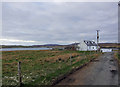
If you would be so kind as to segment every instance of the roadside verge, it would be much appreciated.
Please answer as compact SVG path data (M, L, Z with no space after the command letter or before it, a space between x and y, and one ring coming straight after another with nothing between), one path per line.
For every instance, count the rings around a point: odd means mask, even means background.
M52 86L59 84L58 83L66 78L70 75L79 70L88 65L88 64L98 58L94 58L92 59L91 59L87 62L78 67L74 68L65 74L61 76L60 76L51 83Z

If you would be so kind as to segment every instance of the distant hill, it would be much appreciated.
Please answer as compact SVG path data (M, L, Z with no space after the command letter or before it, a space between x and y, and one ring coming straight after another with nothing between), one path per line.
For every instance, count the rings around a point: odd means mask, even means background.
M80 43L73 43L68 45L71 45L69 46L74 45L78 45Z
M2 45L2 48L29 48L42 47L64 47L68 45L64 45L54 44L46 44L44 45L35 45L29 46L17 45Z
M43 46L60 46L62 45L56 44L46 44Z
M2 48L29 48L32 47L30 48L39 47L50 47L55 48L60 47L73 46L79 44L77 43L73 43L71 44L65 45L55 44L51 44L37 45L28 46L18 45L2 45ZM120 44L116 43L99 43L98 45L103 48L107 48L107 47L111 48L115 48L119 47L120 49Z
M120 44L116 43L99 43L98 45L103 48L108 48L106 47L114 48L118 48L119 47L120 49Z

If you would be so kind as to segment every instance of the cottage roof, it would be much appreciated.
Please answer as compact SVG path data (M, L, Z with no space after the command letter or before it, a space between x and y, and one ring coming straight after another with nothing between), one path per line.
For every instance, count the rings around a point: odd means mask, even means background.
M84 40L85 44L88 46L97 46L97 44L93 41Z

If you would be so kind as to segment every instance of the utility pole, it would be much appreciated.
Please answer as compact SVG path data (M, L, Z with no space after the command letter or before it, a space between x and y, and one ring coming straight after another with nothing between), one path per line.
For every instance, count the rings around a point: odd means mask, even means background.
M118 29L118 45L120 42L120 0L118 3L118 26L119 24ZM119 49L119 51L120 51L120 50Z
M120 0L118 3L118 6L120 6Z
M99 31L101 30L96 30L97 32L97 50L98 52L98 48L99 38Z

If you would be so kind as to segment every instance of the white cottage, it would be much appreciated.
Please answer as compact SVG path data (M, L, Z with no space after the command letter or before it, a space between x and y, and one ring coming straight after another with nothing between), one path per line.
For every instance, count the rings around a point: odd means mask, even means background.
M97 49L97 44L93 41L84 40L82 41L78 44L77 45L77 50L82 51L96 51Z

